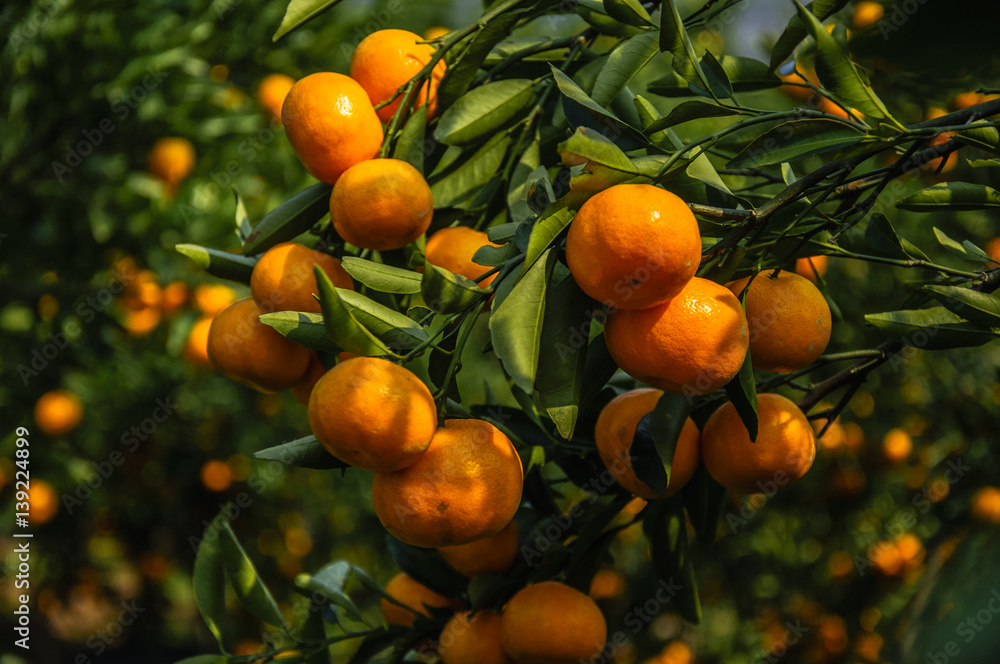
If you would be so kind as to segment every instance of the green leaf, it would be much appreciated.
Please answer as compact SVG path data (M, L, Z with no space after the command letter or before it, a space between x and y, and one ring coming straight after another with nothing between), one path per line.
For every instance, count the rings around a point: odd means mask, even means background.
M532 228L521 274L524 275L552 245L558 236L571 224L581 201L577 201L575 207L571 207L572 197L565 197L549 208Z
M668 596L668 605L660 610L672 609L689 622L696 624L701 621L701 609L692 562L693 548L689 545L682 501L675 498L653 502L643 512L643 530L649 543L652 562L661 586Z
M477 149L467 160L432 182L431 188L436 208L450 207L467 200L496 178L511 140L505 133L500 132L489 141Z
M607 14L603 3L589 0L580 0L573 3L573 11L601 34L622 38L632 37L644 29L613 18Z
M953 138L965 144L996 154L1000 145L1000 131L995 127L980 127L956 132Z
M578 127L587 127L604 136L625 151L645 147L645 141L641 133L624 122L590 98L572 79L555 67L550 65L553 77L560 91L564 112L569 123L574 129Z
M366 623L363 614L357 606L344 592L343 588L352 570L351 565L345 561L338 561L329 564L320 569L315 575L301 574L296 577L295 585L307 591L309 596L319 595L323 600L327 601L344 610L350 619L356 622Z
M355 318L341 299L340 293L342 289L335 288L328 276L319 266L314 266L314 272L318 286L320 303L323 311L323 319L329 335L337 346L347 352L367 356L379 356L383 355L399 357Z
M731 85L733 92L747 92L776 87L782 84L781 79L770 71L765 63L749 57L721 55L716 58ZM650 83L648 87L648 92L665 97L691 96L695 94L710 96L707 92L698 86L691 84L677 73L669 72L665 76Z
M271 327L284 336L294 342L309 349L326 352L336 352L340 350L329 337L321 313L283 311L260 315L261 322Z
M285 619L268 589L259 576L252 562L238 541L227 520L221 520L219 535L219 543L230 584L241 604L252 614L260 620L270 625L283 628L287 627Z
M467 309L483 298L490 294L490 290L481 288L473 281L463 276L451 272L443 268L425 262L421 292L425 303L433 310L438 313L453 313ZM490 268L483 266L483 274Z
M933 231L938 241L943 247L952 251L967 260L977 262L993 260L988 254L977 246L966 240L961 243L953 239L935 226Z
M274 34L271 41L274 42L337 4L341 0L290 0L278 29Z
M697 538L705 544L711 544L715 541L718 531L718 522L728 500L729 492L712 478L701 463L696 470L686 489L682 494L692 525L696 533Z
M179 244L174 247L178 252L190 258L197 264L213 276L223 279L249 284L253 269L257 259L208 248L193 244Z
M540 147L540 131L536 129L534 139L521 155L516 164L510 178L507 200L508 209L512 211L516 205L523 201L525 191L532 173L541 166Z
M993 328L989 329L968 322L942 306L918 310L904 310L865 315L866 322L898 338L907 345L928 350L938 350L962 347L978 346L993 340L1000 336L1000 329Z
M748 348L743 364L738 374L724 386L728 397L734 406L748 432L751 442L755 442L758 432L757 393L750 349ZM749 287L746 287L739 295L741 305L745 308Z
M602 106L607 106L650 61L659 52L657 31L651 30L639 34L620 43L612 50L596 79L591 95L593 101ZM632 0L639 7L637 0Z
M928 285L922 289L933 294L949 311L967 320L980 325L993 328L1000 327L1000 298L991 294L954 286Z
M221 648L224 648L221 621L225 614L225 567L219 540L219 532L226 520L225 514L219 514L207 528L199 544L194 564L192 583L196 603L203 619Z
M710 51L706 51L701 60L700 65L705 79L709 86L713 97L723 99L732 97L733 93L732 85L724 69L719 61Z
M644 27L654 25L648 12L638 0L604 0L604 9L610 17L625 24L637 27Z
M582 394L585 363L591 323L590 315L594 302L579 287L568 273L562 280L549 286L546 293L537 373L535 381L535 390L541 403L562 437L568 440L572 438L579 411L579 405Z
M865 240L874 255L897 258L906 256L901 241L887 217L879 213L873 213L865 232Z
M235 223L237 235L242 243L251 232L251 223L243 201L237 190L233 186L232 190L235 198L236 207L235 216Z
M350 466L328 452L312 434L292 441L258 451L253 454L255 458L268 461L276 461L289 466L320 470L341 469Z
M963 182L947 182L937 184L919 191L897 202L896 207L907 210L925 212L949 210L960 211L986 209L1000 207L1000 193L988 186Z
M673 54L672 66L674 71L687 82L698 85L703 89L709 89L708 84L697 60L697 56L673 0L665 0L661 6L661 21L659 37L659 46L661 51Z
M749 144L729 162L730 168L749 168L809 157L859 143L865 138L864 133L846 123L824 119L806 119L782 123L764 133Z
M632 466L637 479L658 495L664 494L667 490L677 442L692 406L690 399L682 395L664 393L657 402L653 410L641 418L635 432L629 453L632 458Z
M571 189L598 190L633 179L640 174L636 164L630 159L611 141L589 128L581 127L576 130L572 136L557 147L564 163L576 166L573 170L574 175L571 181Z
M816 73L823 86L840 102L863 113L871 118L892 120L891 116L882 102L869 85L849 56L845 49L826 29L816 16L802 6L797 0L793 0L801 18L817 43L815 62Z
M544 315L546 287L555 264L556 252L550 247L514 286L507 297L493 310L489 323L494 350L508 374L519 388L530 394L534 385L538 364L542 324ZM516 275L510 274L505 279L514 279Z
M501 14L480 28L472 37L456 46L454 51L460 53L456 60L450 62L438 88L437 96L439 109L447 109L468 90L478 71L493 48L501 41L508 37L520 20L530 12L532 8L519 8Z
M336 288L337 295L354 319L391 348L411 349L416 347L428 339L425 329L404 314L383 305L366 296L351 290Z
M498 247L488 245L484 245L476 250L472 258L472 262L482 266L497 267L502 266L506 261L518 255L519 251L513 241Z
M404 543L394 537L387 535L385 540L390 555L399 568L421 583L446 596L458 596L466 590L468 579L452 568L434 549L422 548Z
M295 635L300 642L322 642L327 638L326 625L323 613L315 604L311 602L309 612ZM303 664L332 664L330 649L327 645L305 659Z
M800 15L796 13L792 17L772 50L769 70L775 70L791 55L800 42L810 34ZM819 20L824 21L845 6L849 0L816 0L805 6L809 11L817 16Z
M248 256L256 255L280 243L291 240L309 229L329 213L329 201L333 186L322 183L317 183L297 193L263 217L243 243L243 253Z
M681 123L704 118L729 116L739 113L735 110L719 106L708 102L694 100L680 103L664 117L650 124L645 130L646 135L651 135Z
M424 161L427 154L427 147L425 142L427 119L427 106L426 104L413 111L400 132L392 153L393 158L405 161L413 166L422 173L424 169Z
M461 97L443 113L439 120L434 133L435 138L444 144L461 146L476 142L482 138L493 134L502 128L519 113L533 103L535 82L528 79L505 79L474 88Z
M412 294L420 292L420 287L422 275L417 272L355 257L345 257L342 261L342 266L352 278L371 289L384 293L401 294Z

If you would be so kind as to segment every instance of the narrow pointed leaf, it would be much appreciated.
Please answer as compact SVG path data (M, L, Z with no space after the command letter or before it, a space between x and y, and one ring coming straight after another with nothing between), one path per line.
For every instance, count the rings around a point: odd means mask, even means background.
M439 313L453 313L467 309L483 298L489 295L491 291L479 287L474 281L445 269L425 262L421 291L424 300L428 307ZM487 272L490 268L483 265L482 272Z
M801 16L797 12L789 21L787 26L773 47L769 66L770 70L775 70L791 55L794 50L810 33ZM824 21L846 5L849 0L816 0L806 5L806 9L818 17L820 21Z
M765 63L749 57L725 55L720 55L716 59L724 72L734 92L746 92L777 87L782 83L781 79L770 71ZM696 84L691 83L676 73L671 72L650 83L648 87L648 92L665 97L677 97L697 95L710 96L707 91Z
M622 42L613 49L597 77L591 95L592 99L601 106L607 106L649 62L659 52L657 31L652 30L641 33Z
M329 213L329 201L333 186L319 182L297 193L262 218L256 225L243 244L243 253L248 256L256 255L280 243L291 240L309 229Z
M918 310L903 310L865 315L866 322L900 339L908 345L928 350L937 350L981 345L1000 337L1000 328L987 328L971 323L942 306Z
M281 23L271 39L275 42L284 36L337 4L341 0L290 0Z
M823 119L808 119L782 123L755 139L729 162L730 168L748 168L804 158L843 148L861 142L865 137L864 133L845 123Z
M673 109L664 117L651 123L644 131L648 136L676 125L693 120L714 117L722 117L734 115L738 112L729 108L719 106L708 102L694 100L681 103Z
M220 278L248 284L257 259L208 248L193 244L179 244L174 247L178 252L190 258L197 264L213 276Z
M897 202L896 207L907 210L923 212L951 210L958 211L986 209L1000 207L1000 192L988 186L963 182L948 182L937 184L919 191Z
M323 312L323 319L330 337L337 346L345 351L359 355L372 356L387 355L397 357L386 345L360 323L352 314L342 301L337 289L323 270L316 265L314 272L317 282L320 302Z
M428 152L426 140L427 106L423 105L414 110L407 120L393 148L392 157L407 162L423 174L424 168L424 162Z
M644 27L653 25L652 20L647 10L644 8L639 0L604 0L604 9L610 17L625 24L637 27Z
M502 128L513 118L533 102L535 82L528 79L505 79L474 88L461 97L443 113L437 124L434 135L437 140L448 145L467 145L492 134Z
M295 312L287 311L265 314L260 317L260 321L271 327L284 336L294 342L309 349L326 352L336 352L340 350L330 338L327 332L322 315L309 312Z
M969 321L991 328L1000 328L1000 298L992 294L954 286L927 285L923 289L931 293L951 312Z
M224 640L221 624L225 614L225 567L218 534L226 517L220 513L207 528L199 544L194 564L192 584L196 603L203 619L221 648Z
M283 628L287 627L285 619L268 589L259 576L252 562L238 541L227 520L222 520L219 535L220 547L225 564L228 579L239 601L250 613L267 624Z
M305 437L262 450L257 451L252 455L257 459L269 461L276 461L289 466L320 470L341 469L350 466L328 452L313 435Z
M379 292L397 294L412 294L420 292L421 274L417 272L355 257L345 257L342 261L342 266L352 278L364 285Z
M591 98L568 76L553 66L549 66L562 98L563 109L572 128L587 127L602 135L624 150L637 149L646 146L642 134L596 102Z

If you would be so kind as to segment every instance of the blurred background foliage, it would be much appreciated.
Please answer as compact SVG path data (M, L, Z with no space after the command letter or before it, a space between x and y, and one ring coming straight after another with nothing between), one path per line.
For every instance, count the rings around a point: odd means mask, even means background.
M293 470L251 459L253 451L309 433L304 410L289 394L259 395L208 370L189 338L197 323L246 288L206 288L211 279L172 249L179 241L235 249L233 186L239 191L252 221L311 182L257 95L258 84L272 72L296 78L320 69L345 72L353 45L374 29L465 25L481 11L475 1L350 0L276 44L270 43L285 3L242 0L184 3L167 0L124 6L55 0L4 4L0 24L9 37L0 57L4 122L0 146L0 180L5 222L0 228L0 367L1 373L0 496L3 632L9 635L16 594L13 583L14 426L31 431L33 636L31 658L0 654L0 662L168 662L215 647L195 608L191 587L192 543L226 500L244 505L233 526L284 609L291 605L290 579L338 558L360 564L382 582L396 571L369 502L366 473ZM610 632L623 631L630 643L610 654L620 664L648 660L660 663L773 661L842 662L915 661L955 640L962 654L947 660L977 662L1000 646L994 626L965 641L958 623L982 616L1000 583L995 526L1000 520L1000 494L982 490L1000 484L996 439L1000 401L1000 350L995 343L976 349L908 353L872 376L822 442L815 466L803 481L771 498L752 496L726 504L717 546L701 551L696 561L705 620L692 627L661 605L634 629L636 614L657 582L639 526L623 529L591 591L606 611ZM995 80L996 66L974 60L992 8L911 2L919 8L904 40L854 25L860 56L869 52L874 86L906 123L961 103L956 95ZM874 348L883 338L863 325L863 314L897 309L908 294L906 269L831 258L822 286L842 314L830 350ZM698 47L763 56L794 9L781 3L747 2L732 9L734 20L696 31ZM996 212L959 212L944 217L888 210L901 235L944 262L931 228L986 246L999 230ZM158 138L180 136L195 146L194 170L175 184L149 174L146 158ZM988 182L992 169L971 169L965 162L904 180L895 198L942 179ZM963 49L936 52L933 77L917 68L937 36L972 26ZM472 404L486 399L482 378L494 365L471 356L463 386ZM234 605L230 618L243 635L240 652L252 653L261 642L260 626ZM802 101L778 90L748 96L756 106L791 107ZM536 28L545 34L583 26L569 16ZM123 606L141 610L133 624L116 633ZM714 129L712 120L684 126L685 139ZM36 414L36 402L54 389L76 396L49 400ZM584 495L570 490L559 505L567 509ZM663 112L679 102L655 99Z

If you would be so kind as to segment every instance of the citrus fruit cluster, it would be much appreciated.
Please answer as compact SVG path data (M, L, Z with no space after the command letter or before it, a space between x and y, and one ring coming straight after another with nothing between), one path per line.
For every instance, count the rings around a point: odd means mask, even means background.
M600 412L594 437L603 462L625 488L644 499L661 498L675 493L692 477L701 455L710 474L726 488L742 493L752 493L773 485L784 486L800 478L811 466L815 453L815 436L807 418L795 404L778 394L760 394L757 400L759 431L754 442L732 403L724 404L709 418L701 435L689 417L680 429L666 492L658 493L637 478L629 452L640 420L654 409L664 390L691 398L718 390L737 375L749 354L754 369L789 373L810 365L825 351L830 338L832 322L830 308L813 281L792 272L775 270L722 285L696 276L702 245L698 223L687 204L676 195L653 185L619 184L597 194L584 202L571 225L565 246L569 270L583 291L609 308L604 333L609 352L620 368L638 380L659 389L640 388L616 397Z

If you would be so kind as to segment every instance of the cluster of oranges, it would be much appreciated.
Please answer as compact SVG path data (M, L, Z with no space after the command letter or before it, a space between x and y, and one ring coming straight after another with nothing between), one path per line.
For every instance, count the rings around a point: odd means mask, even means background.
M701 261L702 245L698 223L683 199L652 185L622 184L600 192L585 202L571 224L566 243L566 263L582 290L611 309L605 325L605 339L612 358L627 374L658 389L637 389L612 400L599 417L595 438L605 465L637 496L662 498L637 479L629 461L629 449L639 420L653 409L663 390L691 397L716 391L735 377L749 352L754 368L786 373L808 366L824 352L831 334L831 311L821 293L810 280L792 272L777 271L739 279L724 286L694 275ZM666 496L681 488L694 472L700 453L710 474L727 488L742 493L756 492L761 484L791 484L811 467L815 450L814 432L797 405L777 394L758 395L759 433L754 443L732 403L724 404L710 417L700 437L692 420L682 425Z
M158 327L164 317L176 313L189 299L188 285L180 281L173 281L161 287L156 273L148 269L139 270L135 260L129 256L117 261L114 266L115 273L122 275L127 281L120 297L120 323L131 336L138 337L146 336Z

